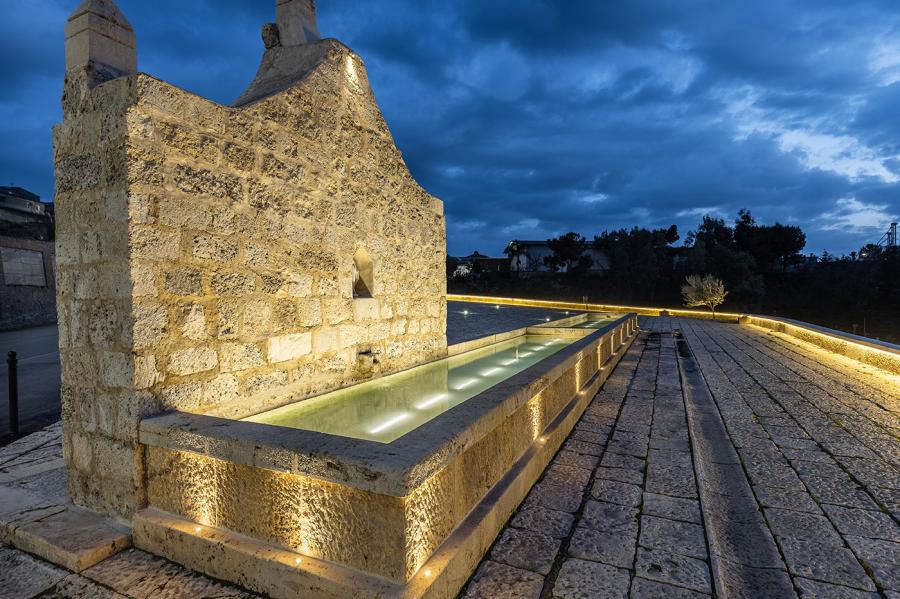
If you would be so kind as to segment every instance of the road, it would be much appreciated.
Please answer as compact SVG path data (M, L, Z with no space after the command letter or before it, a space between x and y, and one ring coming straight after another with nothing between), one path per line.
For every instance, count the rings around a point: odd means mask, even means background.
M32 431L58 420L60 415L60 373L58 347L58 333L56 325L45 326L13 331L0 332L0 351L2 351L2 363L0 363L0 436L5 435L10 429L8 410L8 376L6 357L9 351L16 351L19 359L18 375L19 389L19 418L22 431Z

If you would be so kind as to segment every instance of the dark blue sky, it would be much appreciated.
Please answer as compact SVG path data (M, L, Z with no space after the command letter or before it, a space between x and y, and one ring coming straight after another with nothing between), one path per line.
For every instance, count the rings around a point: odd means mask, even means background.
M322 35L338 38L362 54L383 112L414 175L427 190L445 201L450 254L500 253L509 238L545 238L574 229L589 237L607 228L678 225L683 237L705 212L732 220L740 208L750 208L759 221L798 224L808 232L808 251L848 252L878 238L900 214L900 2L896 0L555 0L319 0L319 24ZM274 19L274 0L118 0L138 35L139 69L212 99L230 103L253 77L261 54L260 25ZM64 67L63 25L79 0L5 0L0 34L0 184L16 183L49 198L54 192L49 128L60 119L59 99Z

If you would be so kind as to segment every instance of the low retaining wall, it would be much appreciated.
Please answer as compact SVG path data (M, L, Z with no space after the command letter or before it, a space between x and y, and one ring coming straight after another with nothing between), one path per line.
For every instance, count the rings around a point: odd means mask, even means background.
M741 324L749 324L781 333L812 344L831 352L868 364L900 376L900 346L863 337L799 321L780 318L749 315L740 319Z
M767 316L717 312L714 320L756 326L778 332L815 345L827 351L850 358L895 374L900 374L900 346L796 320ZM448 301L500 304L527 307L579 310L593 312L634 313L646 316L665 316L712 320L712 313L703 311L663 308L621 306L602 304L592 304L511 298L455 295L448 295Z

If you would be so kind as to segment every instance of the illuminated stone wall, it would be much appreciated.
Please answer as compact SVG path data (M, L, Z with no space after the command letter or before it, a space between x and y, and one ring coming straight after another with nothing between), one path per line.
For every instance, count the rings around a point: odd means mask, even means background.
M56 174L58 292L65 454L69 468L69 493L81 504L126 517L145 502L143 453L136 440L139 419L165 410L220 411L291 385L305 397L446 355L445 228L441 202L425 193L410 176L377 106L361 59L334 39L267 51L259 74L237 109L216 104L149 76L127 72L130 26L109 0L85 2L70 22L63 122L54 129ZM84 14L103 13L103 28L116 21L119 45L111 48L76 42L93 31L73 26ZM364 286L353 285L360 270Z

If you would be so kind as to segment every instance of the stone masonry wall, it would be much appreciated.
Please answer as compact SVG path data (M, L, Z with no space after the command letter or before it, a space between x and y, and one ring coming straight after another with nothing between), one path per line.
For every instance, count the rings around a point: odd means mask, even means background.
M9 330L53 323L56 319L56 302L54 263L54 242L48 241L0 236L0 248L5 248L39 252L43 263L44 285L7 285L2 260L0 260L0 331ZM6 348L0 348L5 353Z
M425 193L410 176L374 100L361 59L337 41L327 40L314 44L322 59L304 78L287 89L239 109L218 105L141 73L90 87L90 70L69 70L64 96L64 121L54 129L56 170L58 297L63 389L64 451L69 467L69 491L83 505L125 517L144 504L143 454L136 438L140 418L162 411L239 412L252 396L292 386L300 396L308 396L437 358L446 354L445 228L441 202ZM353 298L354 255L361 251L373 261L372 298Z

